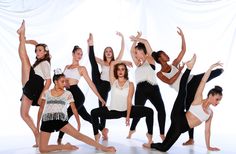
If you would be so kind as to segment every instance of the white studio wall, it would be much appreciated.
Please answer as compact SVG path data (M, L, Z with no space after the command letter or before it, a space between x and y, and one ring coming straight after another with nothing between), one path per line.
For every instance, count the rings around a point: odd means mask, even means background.
M61 0L18 0L12 1L8 0L0 1L0 73L1 71L0 80L0 124L0 136L4 136L25 133L31 133L20 117L20 98L22 93L21 86L21 66L18 54L18 36L16 32L23 19L26 21L26 37L48 45L52 58L52 70L56 68L63 68L71 62L71 52L74 45L78 45L82 47L84 56L81 64L86 66L90 74L90 65L88 60L87 47L87 39L90 32L94 34L95 53L98 57L102 57L103 50L107 46L111 46L117 55L120 48L120 38L116 35L116 31L123 32L125 39L125 50L124 59L131 60L129 50L132 43L129 38L130 35L136 35L136 31L142 31L143 37L148 39L151 45L154 50L164 50L169 54L172 60L176 57L180 50L181 46L181 40L177 32L177 26L181 28L184 32L187 46L187 51L183 61L188 60L195 52L197 55L197 62L192 73L202 73L213 63L219 61L224 62L224 74L213 80L207 84L206 93L215 85L219 85L223 87L224 97L219 106L213 109L215 111L213 125L213 133L226 134L231 134L235 136L236 125L233 123L235 115L234 88L236 86L234 78L235 74L236 28L236 1L232 0L122 0L69 0L65 1ZM176 94L169 86L158 81L165 104L167 115L167 123L169 120L169 116ZM91 91L86 83L82 80L79 84L85 94L86 100L85 105L89 110L93 108L97 105L97 99ZM27 45L27 50L32 64L35 59L34 50L33 46ZM36 121L37 107L32 107L31 112ZM130 77L133 81L135 67L130 69ZM166 131L169 126L170 125L166 125ZM157 64L157 71L160 67Z

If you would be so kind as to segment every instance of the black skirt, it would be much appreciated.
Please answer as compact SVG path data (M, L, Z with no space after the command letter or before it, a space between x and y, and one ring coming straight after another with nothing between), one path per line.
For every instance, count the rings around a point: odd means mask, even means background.
M24 87L22 88L23 90L23 94L28 98L33 101L32 104L32 106L39 106L38 101L39 98L44 87L44 79L40 76L36 74L35 73L33 68L31 67L29 78L29 79L26 83Z

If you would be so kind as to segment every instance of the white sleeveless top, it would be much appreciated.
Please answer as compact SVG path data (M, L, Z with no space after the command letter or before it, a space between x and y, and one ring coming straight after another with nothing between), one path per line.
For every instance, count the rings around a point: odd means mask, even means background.
M70 78L78 80L80 80L81 76L79 72L79 69L78 68L68 69L66 68L64 72L64 74L66 78Z
M74 102L73 96L70 91L65 90L63 94L59 96L52 96L51 94L51 90L47 90L43 96L42 99L45 99L46 101L43 112L42 117L42 121L60 120L64 121L68 120L67 109L71 102Z
M108 81L109 83L109 74L110 66L102 65L101 68L102 69L101 74L101 80Z
M126 111L127 109L127 100L129 89L129 83L128 79L122 87L119 86L118 81L119 80L115 80L112 86L111 87L111 99L110 106L107 108L110 110L122 111Z
M39 75L40 76L45 80L46 79L51 79L51 75L50 70L51 72L51 67L49 62L45 60L46 61L41 62L34 68L35 74Z
M160 72L169 79L173 77L173 76L180 70L173 65L169 65L171 66L171 71L167 73L165 72ZM179 90L179 86L181 78L183 74L182 71L174 83L173 83L169 86L174 89L178 92ZM188 82L192 79L193 75L189 75Z
M212 111L209 107L207 110L208 114L203 110L202 105L203 104L198 104L200 105L191 105L189 109L189 113L190 112L195 116L202 122L208 120L211 114Z
M153 85L157 85L157 81L156 77L155 72L147 61L147 59L141 66L137 67L137 69L135 71L135 78L136 84L140 83L141 82L147 81L149 83Z

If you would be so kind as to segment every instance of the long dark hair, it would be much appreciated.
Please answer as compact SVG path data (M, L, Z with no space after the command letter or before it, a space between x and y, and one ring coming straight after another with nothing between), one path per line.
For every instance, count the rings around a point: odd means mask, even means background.
M110 50L111 48L112 56L111 60L109 64L113 61L115 60L114 55L113 49L111 47L107 47L104 49L103 56L103 60L106 61L107 61L107 59L105 55L105 51L109 48Z
M40 43L41 44L37 44L35 47L35 51L36 53L36 48L40 46L42 46L44 49L46 53L44 57L45 58L39 59L36 57L36 60L34 64L33 63L33 68L34 68L40 63L44 61L48 61L50 63L51 58L48 47L46 44Z
M223 90L222 87L218 86L216 86L210 90L207 95L209 97L210 94L214 96L214 95L219 94L220 96L224 95L222 93Z
M116 63L118 64L114 65L114 71L113 69L114 76L117 80L118 78L118 74L117 73L119 65L120 66L124 66L125 68L125 72L124 77L127 81L129 79L128 75L128 71L127 66L123 63Z

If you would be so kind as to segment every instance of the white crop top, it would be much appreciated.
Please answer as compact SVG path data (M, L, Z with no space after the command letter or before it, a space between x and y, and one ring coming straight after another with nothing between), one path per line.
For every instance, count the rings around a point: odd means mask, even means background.
M127 98L129 90L129 83L128 79L122 87L119 86L118 81L119 80L115 80L111 88L111 99L110 106L107 108L110 110L122 111L126 111L127 109Z
M45 60L46 61L41 62L34 68L35 74L39 75L40 76L45 80L46 79L51 79L51 75L50 70L51 72L51 67L49 62Z
M81 76L79 72L79 69L78 68L68 69L66 68L64 72L64 74L66 78L70 78L78 80L80 80Z
M202 105L203 104L198 104L200 105L191 105L189 109L189 113L190 112L195 116L202 122L208 120L211 114L212 111L209 107L207 110L208 114L203 110Z
M137 67L137 69L135 71L135 80L137 85L138 83L146 81L153 85L157 85L157 80L155 74L155 72L147 61L147 59L141 66Z
M43 99L47 100L46 101L43 112L42 117L42 121L58 120L62 120L63 121L68 120L67 109L70 103L75 101L74 100L73 97L70 91L65 90L63 94L59 96L52 96L51 94L51 90L47 90L49 91L46 91L44 96L41 98Z
M101 68L102 69L101 74L101 80L108 81L109 83L109 74L110 66L102 65Z
M163 72L161 73L169 79L171 78L179 71L178 68L177 68L173 65L171 65L171 71L167 73L165 72ZM174 89L178 92L179 90L179 86L181 78L183 74L182 71L174 83L169 86ZM193 75L190 75L188 79L188 82L192 79Z

